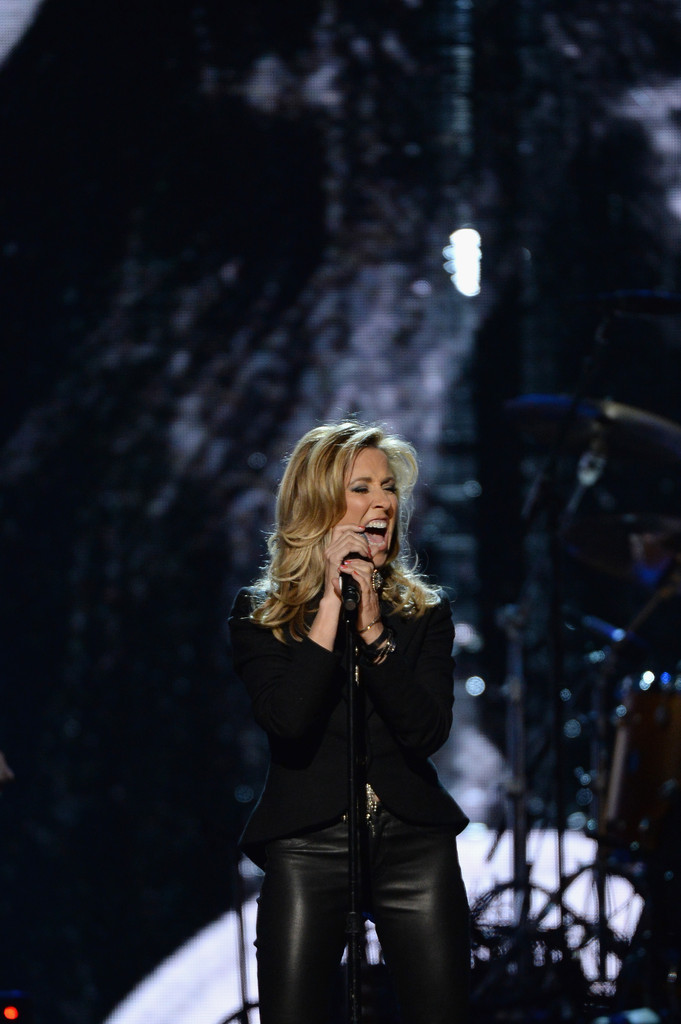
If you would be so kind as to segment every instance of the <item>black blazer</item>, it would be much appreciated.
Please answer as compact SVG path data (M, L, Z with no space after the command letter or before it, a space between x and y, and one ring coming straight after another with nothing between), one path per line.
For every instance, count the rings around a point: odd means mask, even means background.
M310 640L279 642L269 629L253 623L248 617L251 607L251 591L245 588L238 593L229 621L235 669L249 691L256 721L268 735L271 759L264 790L248 821L240 842L243 849L257 864L264 864L264 844L270 839L296 833L337 819L347 809L347 716L343 637L332 652ZM387 605L383 607L383 620L394 630L397 649L378 666L360 664L366 710L366 778L387 808L400 818L417 823L452 826L460 833L469 820L440 782L430 756L446 742L452 724L453 688L452 647L454 632L449 603L445 598L419 618L404 618L390 613Z

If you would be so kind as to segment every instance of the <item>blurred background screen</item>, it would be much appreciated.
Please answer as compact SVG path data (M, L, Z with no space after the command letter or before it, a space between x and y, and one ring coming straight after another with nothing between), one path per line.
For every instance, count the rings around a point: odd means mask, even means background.
M655 908L679 905L664 828L679 775L679 648L681 264L681 3L677 0L367 0L225 3L220 0L1 0L0 5L0 478L2 578L0 672L0 985L6 1005L41 1024L100 1024L161 965L177 955L206 997L187 1021L218 1024L255 995L244 977L241 907L251 914L259 874L238 858L235 842L263 782L267 750L231 664L226 620L235 593L261 566L283 458L305 429L350 414L384 423L413 442L422 460L411 539L425 569L451 595L457 626L455 727L437 766L471 819L464 862L479 921L491 911L498 879L523 884L525 844L547 891L594 858L607 817L607 874L625 877L626 922L607 917L605 961L549 983L593 1006L650 1002L650 975L620 978L644 906L652 913L662 948L676 942ZM488 930L476 936L479 1019L496 1013L483 978L502 941ZM182 1020L169 986L154 986L137 1018L147 1024ZM546 945L528 976L564 960L564 920L541 923L559 932L557 955ZM562 908L573 925L589 901L584 892Z

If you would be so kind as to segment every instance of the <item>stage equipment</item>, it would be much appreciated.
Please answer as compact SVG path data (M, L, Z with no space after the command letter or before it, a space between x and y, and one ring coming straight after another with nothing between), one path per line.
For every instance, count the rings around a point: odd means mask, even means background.
M624 514L586 517L570 525L563 534L566 549L570 554L587 565L612 577L649 587L658 586L681 557L681 519L669 516Z
M489 945L491 959L508 957L511 970L519 974L529 954L520 955L523 943L537 955L537 925L550 911L557 913L557 927L550 943L543 939L543 954L553 966L570 960L575 948L575 917L565 909L564 896L573 879L564 873L562 847L565 822L563 788L564 764L561 694L572 688L565 681L563 592L564 552L601 574L654 591L626 628L608 630L606 647L592 660L597 667L586 722L590 753L589 777L592 791L588 817L595 823L596 859L584 869L592 872L597 911L596 922L577 942L593 944L597 972L587 988L593 997L617 994L612 988L612 957L627 965L627 993L631 990L632 963L638 962L639 975L645 955L640 935L634 951L610 929L606 909L610 877L627 872L643 897L647 920L655 916L645 904L648 897L646 851L658 852L659 825L681 790L681 678L652 692L631 682L643 646L637 632L666 600L681 593L681 519L666 514L612 514L575 519L586 491L599 483L609 460L622 460L627 467L673 468L681 462L681 425L658 415L605 398L587 397L606 347L613 314L620 312L648 314L681 311L681 296L625 292L599 297L613 300L597 333L594 352L584 365L582 379L574 395L529 394L506 402L505 412L521 436L545 451L521 513L526 532L542 518L548 541L542 565L531 564L518 604L502 610L497 619L507 635L507 754L509 765L508 822L514 833L514 877L508 935ZM522 756L525 733L524 633L534 613L540 581L549 578L550 593L547 639L553 709L552 732L557 848L557 891L539 894L529 882L531 865L527 865L527 778ZM566 464L578 459L571 495L563 496ZM501 894L492 892L482 899L492 904ZM496 968L488 972L488 981L496 976ZM592 617L579 615L583 625ZM618 682L621 697L615 706Z
M681 791L681 676L664 673L653 680L645 673L636 679L626 678L615 729L615 738L604 817L605 841L627 848L651 853L658 850L661 824Z
M577 399L564 395L528 394L505 403L505 411L521 434L539 444L553 446L560 440L560 454L587 451L597 438L601 441L607 454L612 457L668 463L681 463L681 426L663 417L607 399L598 400L589 398Z

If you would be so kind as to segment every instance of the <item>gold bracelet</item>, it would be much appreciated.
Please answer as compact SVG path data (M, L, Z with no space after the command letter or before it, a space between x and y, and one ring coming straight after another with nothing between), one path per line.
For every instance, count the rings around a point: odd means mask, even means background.
M366 632L377 623L381 620L381 613L376 618L365 627L361 629L357 630L358 635Z
M376 641L370 644L365 644L361 652L363 659L373 665L379 665L391 654L396 650L396 645L394 633L391 628L386 626Z

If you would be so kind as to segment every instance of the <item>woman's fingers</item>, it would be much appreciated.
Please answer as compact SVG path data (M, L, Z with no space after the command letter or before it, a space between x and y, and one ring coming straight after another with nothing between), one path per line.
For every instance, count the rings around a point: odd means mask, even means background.
M348 559L340 565L340 574L350 573L360 589L360 601L356 628L365 629L378 623L380 618L380 606L379 597L373 586L373 577L374 567L372 562L362 559Z
M374 568L373 563L365 559L351 558L346 558L341 563L339 567L341 572L350 572L364 585L371 586L371 578Z
M325 551L326 567L326 587L331 587L339 598L341 596L340 585L340 574L354 574L364 594L370 583L370 574L373 570L369 544L362 526L351 524L344 524L334 528L331 539Z
M353 553L363 556L370 554L369 544L363 527L345 524L342 526L334 528L331 541L327 550L338 558L339 563Z

